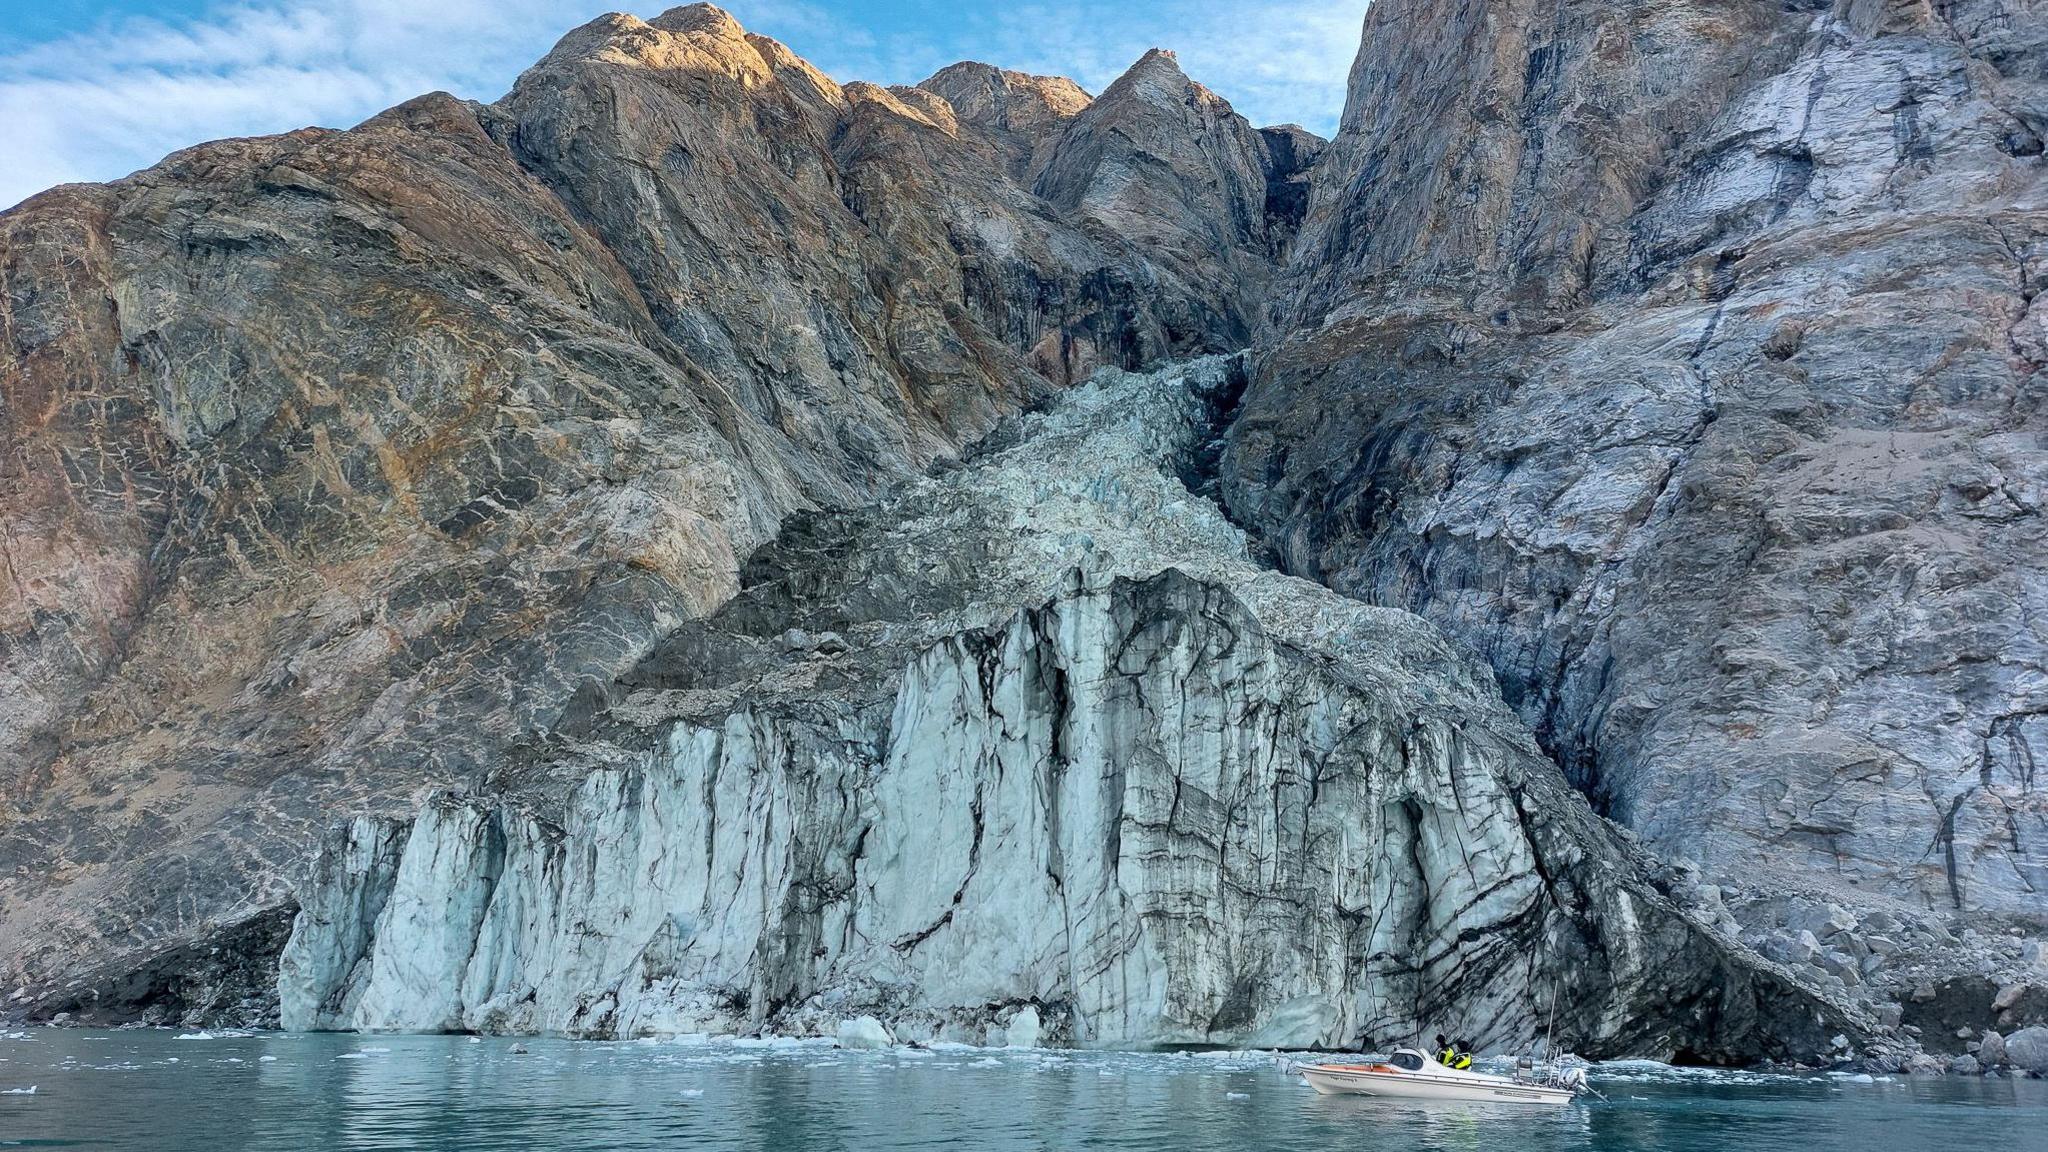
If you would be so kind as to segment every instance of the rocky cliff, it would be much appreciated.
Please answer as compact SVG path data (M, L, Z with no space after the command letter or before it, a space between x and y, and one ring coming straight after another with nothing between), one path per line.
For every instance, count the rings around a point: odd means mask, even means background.
M0 772L9 800L0 858L0 983L27 1006L151 996L194 939L268 922L294 897L288 876L338 813L403 810L413 789L475 779L522 737L558 726L679 622L715 608L736 590L738 563L798 508L858 502L970 443L998 419L1094 369L1241 346L1252 299L1285 245L1267 225L1217 238L1184 212L1159 221L1146 240L1166 248L1178 228L1204 228L1165 260L1120 233L1114 204L1084 190L1063 208L1007 174L1003 139L928 90L839 84L702 4L645 21L609 15L571 33L496 105L428 95L350 129L204 144L116 184L53 189L0 218L0 565ZM1167 63L1147 61L1142 89L1087 120L1089 162L1127 172L1158 203L1201 204L1210 186L1266 179L1263 138ZM1016 113L1001 123L1055 151L1087 101L1068 84L1040 121ZM1154 102L1186 98L1202 110L1187 120L1155 113ZM1216 253L1245 284L1198 266L1194 252ZM1195 129L1229 132L1199 145L1171 137Z
M1370 602L1418 611L1492 664L1509 699L1577 785L1656 848L1757 895L1806 894L1811 917L1759 904L1759 931L1875 914L1889 949L1897 915L1957 914L1991 933L2040 932L2048 900L2048 799L2034 766L2048 700L2043 628L2043 320L2035 304L2048 189L2042 162L2048 10L2020 2L1684 3L1442 4L1374 4L1342 131L1331 144L1280 304L1286 317L1232 432L1224 490L1235 516L1258 529L1291 570ZM1841 954L1834 967L1852 983L1896 959ZM2015 979L2018 940L1986 963Z
M201 145L118 183L55 189L0 217L0 780L0 986L13 1014L575 1032L816 1028L861 1011L916 1037L1011 1029L1074 1043L1360 1043L1454 1022L1492 1046L1526 1042L1542 1001L1586 1051L1796 1059L2039 1021L2048 802L2034 770L2042 697L2038 283L2048 11L2022 0L1375 2L1337 138L1250 125L1158 51L1093 98L1068 81L963 62L912 88L837 82L708 5L592 21L488 106L428 95L350 129ZM1134 376L1123 371L1250 347L1249 358Z

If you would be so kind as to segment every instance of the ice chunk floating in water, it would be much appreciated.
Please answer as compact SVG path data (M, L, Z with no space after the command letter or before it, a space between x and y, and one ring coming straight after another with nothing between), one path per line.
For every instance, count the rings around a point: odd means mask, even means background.
M870 1015L842 1021L837 1031L837 1046L844 1049L877 1049L889 1047L892 1038L880 1021Z

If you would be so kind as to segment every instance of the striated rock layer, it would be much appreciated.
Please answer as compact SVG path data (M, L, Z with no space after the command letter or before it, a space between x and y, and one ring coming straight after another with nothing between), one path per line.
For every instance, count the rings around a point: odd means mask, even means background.
M986 101L955 112L937 91L841 84L701 4L652 19L607 15L571 33L496 105L426 95L353 128L203 144L115 184L57 188L0 217L0 881L0 984L20 1010L130 1013L135 975L176 969L195 941L256 939L293 901L286 879L338 813L405 810L413 789L474 780L523 737L560 726L679 622L713 609L736 590L738 564L796 509L866 500L1094 368L1237 347L1285 239L1262 218L1222 235L1177 207L1144 234L1162 260L1119 232L1129 202L1200 206L1218 183L1255 208L1272 163L1261 136L1167 62L1146 61L1142 89L1099 109L1073 86L1046 82L1045 114L985 118ZM1055 205L1000 161L1016 139L1053 156L1087 111L1088 163L1129 178L1114 202L1085 186ZM199 1012L213 997L166 993L160 1011ZM1191 100L1200 116L1159 113Z
M589 1036L744 1030L830 1032L842 1018L873 1014L899 1038L980 1039L1029 1010L1048 1041L1094 1045L1350 1045L1410 1041L1434 1025L1500 1048L1535 1040L1554 999L1560 1039L1590 1053L1649 1052L1725 1060L1816 1053L1844 1016L1676 905L1651 882L1652 864L1573 793L1500 701L1490 676L1407 613L1369 607L1249 563L1243 535L1184 485L1238 381L1234 364L1211 360L1145 377L1112 372L1002 433L970 463L868 509L806 518L748 564L746 589L716 615L683 626L622 683L606 717L493 776L487 795L433 797L408 821L358 819L322 853L281 965L285 1026L555 1032Z
M1893 918L1962 915L1996 933L2048 926L2048 791L2034 765L2048 733L2048 539L2042 531L2045 331L2037 303L2048 202L2041 133L2048 124L2048 8L2018 0L1802 3L1568 2L1559 5L1383 0L1372 5L1343 127L1323 163L1280 305L1287 316L1232 431L1224 488L1233 514L1259 530L1288 569L1370 602L1418 611L1493 665L1508 698L1576 784L1655 847L1763 898L1786 892L1877 910L1888 946ZM1806 915L1762 908L1757 923L1797 931Z

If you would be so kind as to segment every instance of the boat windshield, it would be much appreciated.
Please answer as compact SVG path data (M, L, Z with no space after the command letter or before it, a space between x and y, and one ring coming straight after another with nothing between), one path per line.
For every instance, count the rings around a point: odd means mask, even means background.
M1425 1063L1423 1056L1411 1051L1402 1051L1394 1054L1391 1058L1391 1063L1397 1067L1410 1072L1421 1071Z

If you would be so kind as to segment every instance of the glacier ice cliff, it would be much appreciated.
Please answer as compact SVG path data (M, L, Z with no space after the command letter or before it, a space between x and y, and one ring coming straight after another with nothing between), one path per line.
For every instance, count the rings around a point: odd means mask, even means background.
M1561 1031L1580 1049L1737 1059L1814 1051L1843 1018L1656 890L1651 863L1572 792L1501 701L1490 674L1413 615L1364 605L1251 563L1243 535L1183 481L1242 380L1238 362L1212 359L1146 376L1111 372L999 433L981 456L866 509L812 517L757 557L732 604L670 637L579 733L560 733L477 795L432 795L409 820L357 819L329 842L307 884L278 982L286 1027L544 1032L603 1037L711 1031L829 1032L845 1016L874 1014L899 1038L974 1039L1029 1010L1052 1041L1086 1045L1342 1045L1405 1039L1445 1026L1494 1047L1531 1041L1554 997Z

